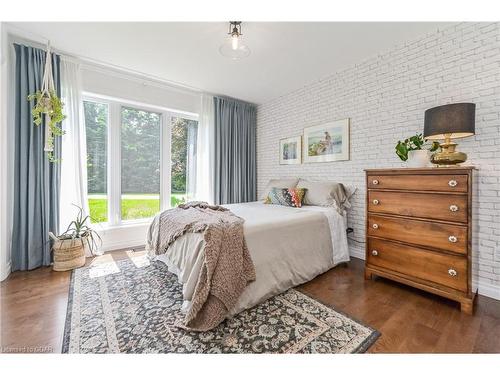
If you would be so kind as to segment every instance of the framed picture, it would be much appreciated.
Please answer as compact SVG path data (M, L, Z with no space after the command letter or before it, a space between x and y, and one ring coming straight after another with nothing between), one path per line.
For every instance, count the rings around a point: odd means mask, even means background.
M302 158L302 136L293 137L280 140L280 155L279 159L281 164L287 165L294 164L301 164Z
M304 162L308 163L321 162L327 162L349 160L350 138L349 130L350 124L350 119L344 119L321 125L310 127L304 129L304 140L303 144Z

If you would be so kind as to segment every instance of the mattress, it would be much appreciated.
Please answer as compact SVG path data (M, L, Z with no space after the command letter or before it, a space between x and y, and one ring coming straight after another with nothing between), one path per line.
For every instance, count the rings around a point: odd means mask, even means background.
M258 202L224 205L245 220L244 227L245 239L256 269L256 280L247 286L229 315L234 315L292 287L307 282L338 264L349 261L349 256L346 232L346 218L338 213L336 209L331 207L304 206L300 208L265 204ZM175 273L183 287L184 304L183 308L187 309L195 289L204 256L203 252L204 242L202 233L187 233L175 241L165 254L158 256L158 259L166 264L171 272Z

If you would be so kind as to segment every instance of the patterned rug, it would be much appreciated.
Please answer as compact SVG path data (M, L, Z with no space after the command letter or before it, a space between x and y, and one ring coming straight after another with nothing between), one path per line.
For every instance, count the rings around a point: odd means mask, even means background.
M109 258L91 266L75 270L72 275L62 353L360 353L368 349L379 336L378 332L316 301L293 288L227 320L211 331L205 332L188 332L176 327L175 322L181 318L182 288L173 275L162 262L151 262L143 255L131 252L128 259L113 261Z

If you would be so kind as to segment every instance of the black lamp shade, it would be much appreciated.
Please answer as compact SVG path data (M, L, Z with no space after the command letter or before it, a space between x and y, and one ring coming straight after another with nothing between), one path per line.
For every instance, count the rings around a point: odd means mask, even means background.
M476 105L473 103L455 103L431 108L425 111L424 132L424 138L433 140L436 139L443 139L445 134L449 134L451 138L461 138L470 136L475 134L475 109Z

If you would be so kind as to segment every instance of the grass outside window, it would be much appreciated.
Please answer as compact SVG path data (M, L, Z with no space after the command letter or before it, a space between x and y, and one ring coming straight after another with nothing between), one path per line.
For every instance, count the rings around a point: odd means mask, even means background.
M121 201L121 206L122 220L130 220L148 218L155 216L160 210L160 200L158 194L123 194ZM108 200L106 195L95 194L93 195L89 195L89 206L91 219L92 223L102 223L108 221L107 217L108 215L107 210ZM186 198L185 194L171 194L171 207L175 207L179 204L185 202Z

